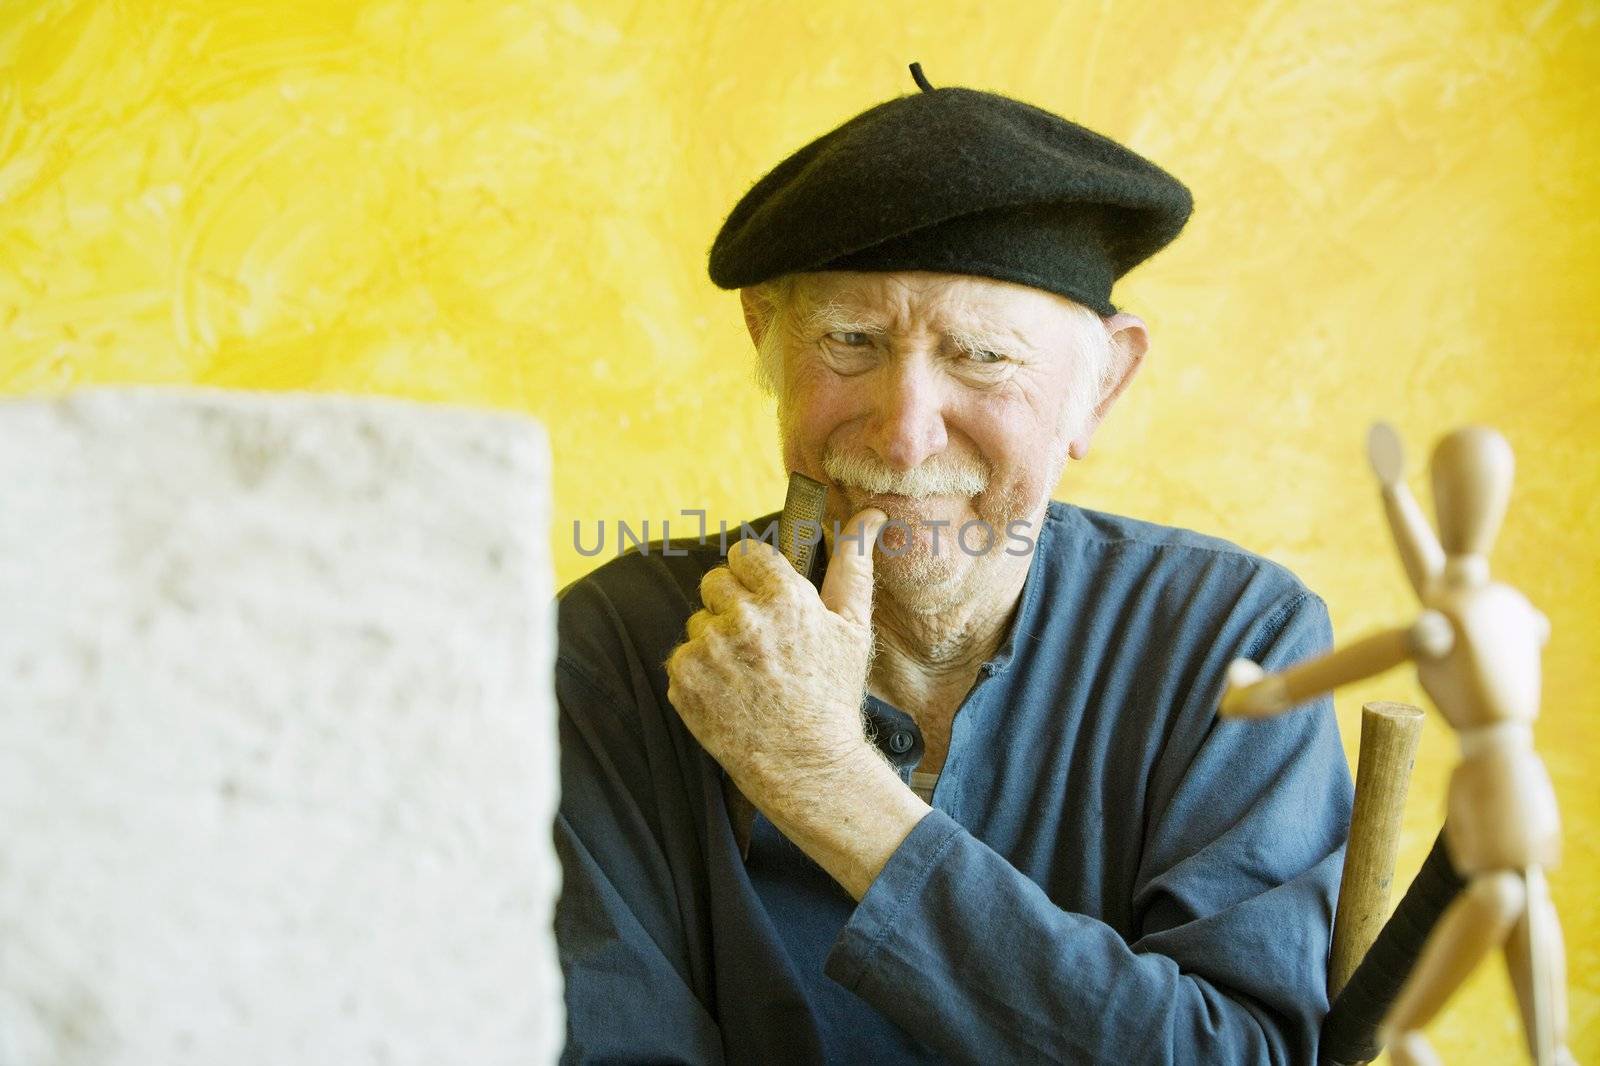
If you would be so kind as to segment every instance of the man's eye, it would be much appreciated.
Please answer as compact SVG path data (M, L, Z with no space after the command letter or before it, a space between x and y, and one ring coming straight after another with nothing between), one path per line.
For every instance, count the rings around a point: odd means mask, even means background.
M864 347L871 345L871 338L868 333L857 331L838 331L827 334L829 338L846 347Z
M983 364L999 363L1005 360L1005 355L984 349L976 349L968 352L968 356L972 361Z

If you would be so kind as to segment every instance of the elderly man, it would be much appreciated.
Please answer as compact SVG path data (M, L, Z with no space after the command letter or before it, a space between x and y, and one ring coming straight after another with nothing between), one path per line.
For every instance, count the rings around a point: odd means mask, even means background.
M1230 660L1285 664L1323 650L1330 638L1324 605L1285 570L1217 539L1053 502L1049 494L1139 369L1149 343L1144 323L1110 304L1111 282L1176 236L1191 208L1183 185L1133 152L1057 116L996 94L930 86L914 67L921 91L875 107L795 153L754 186L729 216L711 252L711 279L740 293L763 379L777 396L783 464L828 486L831 529L820 583L798 573L766 542L675 541L616 559L565 590L561 604L562 808L556 831L566 876L557 922L569 1004L569 1062L1310 1062L1326 1000L1323 971L1351 789L1330 705L1262 724L1219 722L1214 709Z

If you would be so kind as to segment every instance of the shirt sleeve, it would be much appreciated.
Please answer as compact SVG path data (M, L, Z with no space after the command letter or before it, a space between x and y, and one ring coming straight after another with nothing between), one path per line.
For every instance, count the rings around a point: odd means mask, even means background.
M937 808L913 829L865 895L831 949L824 972L953 1061L1188 1062L1314 1062L1318 1026L1326 1009L1325 973L1332 913L1349 819L1351 784L1329 698L1266 721L1222 721L1214 713L1225 658L1218 656L1184 716L1193 723L1193 742L1170 738L1151 776L1153 803L1144 823L1122 829L1145 834L1134 894L1137 935L1128 940L1099 919L1057 908L1041 887ZM1267 614L1256 638L1239 649L1271 668L1308 657L1328 647L1329 627L1322 601L1303 590Z
M650 742L629 734L630 705L567 664L557 666L557 691L560 714L562 796L554 833L564 879L556 913L558 954L565 981L568 1039L562 1063L722 1063L720 1028L695 992L693 947L685 941L677 887L653 821L657 806L638 794L652 779L647 767Z

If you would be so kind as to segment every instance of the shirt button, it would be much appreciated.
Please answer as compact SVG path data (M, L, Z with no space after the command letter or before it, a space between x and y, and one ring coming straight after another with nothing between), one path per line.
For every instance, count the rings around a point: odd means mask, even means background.
M888 742L891 752L898 754L903 754L911 750L914 744L913 736L908 732L898 731L890 735Z

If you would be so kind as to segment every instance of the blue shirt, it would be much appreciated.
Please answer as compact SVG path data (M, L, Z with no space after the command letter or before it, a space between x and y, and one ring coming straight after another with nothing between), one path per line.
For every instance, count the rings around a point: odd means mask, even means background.
M612 560L562 592L557 676L563 791L555 835L566 874L556 922L569 1011L567 1062L895 1063L900 1062L1313 1062L1323 1013L1330 927L1351 803L1351 785L1330 701L1262 721L1221 721L1214 712L1227 663L1242 655L1274 668L1324 652L1331 640L1325 605L1285 569L1215 538L1051 502L1008 635L959 707L930 812L903 841L859 904L759 815L747 863L732 838L717 768L668 704L663 664L697 608L699 577L721 562L718 542L677 541ZM896 708L866 696L872 738L908 779L923 750L914 721Z

